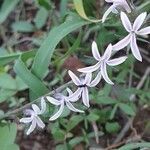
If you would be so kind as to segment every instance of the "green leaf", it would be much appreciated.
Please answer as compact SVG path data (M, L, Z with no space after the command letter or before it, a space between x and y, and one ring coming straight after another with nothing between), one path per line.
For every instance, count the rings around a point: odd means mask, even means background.
M98 96L95 100L96 103L101 104L109 105L112 104L116 104L117 102L117 100L110 98L112 97L102 96Z
M0 56L0 65L2 66L7 64L17 59L21 54L22 53L14 53L16 54L11 54L4 56Z
M7 18L8 16L11 12L12 11L13 11L15 7L20 0L4 0L0 9L0 24L4 22Z
M83 20L74 15L71 16L69 16L67 20L62 24L57 27L53 28L48 35L48 36L43 43L39 49L35 57L32 67L32 71L37 77L42 79L45 75L47 70L52 56L55 49L57 45L66 35L80 27L82 27L82 26L90 23Z
M17 91L16 90L4 89L0 89L0 103L5 102L3 101L7 100L15 94L16 94Z
M67 126L67 131L69 132L71 130L81 122L84 118L81 116L77 115L72 117L71 118L68 123Z
M3 125L1 123L0 128L0 146L1 150L10 150L10 146L11 148L11 150L18 150L18 145L17 147L14 143L16 136L17 132L17 128L16 124L12 123L11 124L7 124Z
M86 20L90 21L91 22L99 22L102 20L92 19L88 18L85 12L83 5L83 0L73 0L74 5L77 12L80 16Z
M110 133L117 133L119 131L120 127L120 125L116 122L110 122L112 123L107 122L105 126L107 132Z
M92 121L96 121L100 118L99 117L96 113L92 112L87 116L87 119L92 122Z
M16 79L17 90L20 91L27 89L28 87L23 81L20 77L17 76Z
M33 32L35 29L35 27L30 23L26 21L19 21L17 22L16 22L12 24L12 28L14 31L21 32Z
M26 85L28 85L29 89L33 92L36 97L39 97L47 93L48 93L49 90L47 88L41 80L40 80L33 74L31 72L27 67L25 64L26 60L29 58L34 56L35 55L35 51L31 51L27 52L21 55L17 61L16 62L14 66L14 69L18 76L23 80Z
M115 104L114 108L113 106L113 109L110 114L110 119L111 121L114 117L117 109L118 108L118 104Z
M125 145L118 149L119 150L131 150L141 148L150 148L150 142L142 142L144 143L140 142L142 143L133 143Z
M119 103L119 108L125 113L132 116L135 116L135 113L132 107L128 105L123 103Z
M44 7L40 7L40 8L37 13L35 19L34 18L35 26L39 29L41 29L45 24L48 17L48 12Z
M16 90L17 87L16 86L15 78L14 80L9 74L5 73L0 73L0 88L7 89Z

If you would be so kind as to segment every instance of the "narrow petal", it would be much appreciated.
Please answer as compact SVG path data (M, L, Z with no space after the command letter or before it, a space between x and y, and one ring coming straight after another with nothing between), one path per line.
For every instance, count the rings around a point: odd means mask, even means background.
M112 11L114 9L114 5L110 6L104 14L102 18L102 23L104 23L107 17Z
M69 96L73 94L72 90L71 89L67 87L66 89L69 95Z
M96 64L92 66L79 69L77 70L80 72L86 73L90 73L96 71L99 67L100 69L100 63L102 62L100 62L96 63Z
M43 129L45 126L45 125L41 119L37 116L36 118L36 122L39 127Z
M21 117L20 122L25 123L29 123L33 120L32 119L31 117L25 117L27 118L22 118Z
M26 134L29 135L32 131L33 133L34 128L35 130L36 124L36 120L34 118Z
M138 16L134 22L133 26L133 30L136 31L138 31L144 22L145 18L146 18L147 14L145 11L144 13L142 13Z
M39 114L40 113L40 109L36 104L32 104L32 108L36 114Z
M125 10L129 13L131 13L131 9L127 2L125 1L127 0L124 0L124 2L123 6Z
M83 89L82 92L82 96L83 104L88 107L90 107L89 102L89 97L88 88L86 86L85 88L81 88Z
M137 32L138 35L146 35L150 34L150 26L145 28L144 28L138 31Z
M64 104L63 102L58 111L58 112L53 115L49 120L51 121L56 120L59 116L60 118L61 113L62 114L64 108Z
M100 58L100 53L99 53L97 45L95 41L93 41L92 46L92 53L94 58L99 61L101 57Z
M101 78L101 72L98 72L97 76L95 78L88 86L90 87L94 87L100 82Z
M113 3L113 0L104 0L108 3Z
M109 44L105 51L103 56L102 57L103 60L106 61L111 57L112 49L112 44Z
M132 26L129 19L128 19L127 15L123 12L121 12L121 19L122 23L126 30L126 31L131 32L132 28Z
M131 49L132 53L137 60L142 61L142 59L139 49L137 45L136 38L135 34L133 34L131 38L131 43L130 41Z
M108 84L113 84L111 85L115 84L110 80L108 76L106 67L106 63L102 63L101 68L101 74L104 79Z
M72 111L77 112L84 113L84 111L78 109L73 106L70 102L66 102L66 106Z
M41 100L41 109L40 114L43 114L46 110L46 103L44 97L42 97Z
M75 102L78 100L79 100L79 99L81 96L82 89L80 88L78 88L73 94L69 95L68 99L67 97L68 101Z
M110 66L115 66L120 64L124 62L127 58L128 57L124 56L123 57L112 59L107 61L107 64Z
M91 81L92 77L92 73L87 73L84 80L83 84L89 84Z
M52 104L57 106L61 104L61 101L59 101L52 97L48 96L46 97L48 101Z
M69 70L68 73L72 80L76 85L80 85L81 83L79 79L73 72Z
M122 49L127 46L130 42L131 38L131 34L128 35L120 41L114 45L113 46L113 51L118 51Z

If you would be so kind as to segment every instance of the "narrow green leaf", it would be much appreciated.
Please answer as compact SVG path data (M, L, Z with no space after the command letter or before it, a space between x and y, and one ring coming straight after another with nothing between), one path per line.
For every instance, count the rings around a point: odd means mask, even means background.
M13 144L15 140L17 131L17 127L15 123L11 123L13 124L0 125L0 146L1 150L6 150L8 145Z
M4 0L0 9L0 24L4 22L7 18L8 16L11 12L12 11L13 11L15 7L20 0Z
M30 23L26 21L19 21L17 22L16 22L12 24L12 28L14 31L21 32L33 32L35 29L35 27Z
M131 150L141 148L150 148L150 142L144 142L142 143L133 143L125 145L118 149L119 150Z
M81 19L73 14L72 16L69 16L67 20L62 24L55 28L51 30L47 37L39 49L35 57L32 68L32 71L37 77L42 79L45 75L49 65L50 60L57 45L66 35L80 27L82 27L84 25L89 24L89 22L87 22Z
M44 7L40 7L38 11L34 20L35 24L38 29L42 28L45 24L48 17L48 12Z
M31 72L27 67L24 62L26 62L27 59L34 56L35 55L35 51L32 51L22 54L16 62L14 68L14 69L17 74L25 83L26 84L27 84L29 88L36 96L37 97L39 97L47 93L48 93L48 89L46 87L42 82L41 80L40 80L33 74Z
M17 59L21 54L22 53L15 53L17 54L12 54L4 56L0 56L0 65L2 66L7 64Z
M83 5L83 0L73 0L74 5L76 10L80 16L86 20L90 21L91 22L99 22L102 20L92 19L88 18L85 12Z

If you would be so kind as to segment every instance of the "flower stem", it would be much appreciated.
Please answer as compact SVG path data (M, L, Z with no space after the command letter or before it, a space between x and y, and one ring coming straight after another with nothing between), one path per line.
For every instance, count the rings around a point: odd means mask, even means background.
M16 114L31 106L33 103L36 103L40 101L41 99L41 97L38 98L31 102L26 104L27 105L25 105L21 107L6 113L4 115L0 116L0 120L11 117L12 116L15 114ZM71 84L72 84L72 81L71 81L67 82L67 83L52 91L42 96L42 97L49 96L50 96L56 93L56 92L60 92L64 90L65 88Z

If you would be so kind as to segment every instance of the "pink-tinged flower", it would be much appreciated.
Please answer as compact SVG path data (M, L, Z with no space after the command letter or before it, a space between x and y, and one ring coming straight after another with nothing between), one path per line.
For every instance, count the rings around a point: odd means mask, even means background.
M40 115L44 113L46 109L46 103L43 97L41 100L41 110L36 104L32 104L32 109L29 109L25 110L25 115L29 116L31 117L27 117L20 119L20 123L21 122L26 124L31 123L31 125L28 130L26 134L29 135L32 131L33 133L33 131L36 127L37 126L43 129L45 126L45 125L38 115Z
M122 9L128 12L129 14L131 11L131 10L126 0L104 0L108 3L113 3L104 14L102 18L102 22L104 22L109 14L112 12L113 13L118 13L118 10Z
M75 101L71 99L74 97L78 97L78 98L82 97L83 103L84 105L88 107L90 106L89 103L89 96L88 87L94 87L100 82L101 78L101 74L99 72L93 81L92 79L92 75L91 73L87 73L85 77L86 78L78 78L73 72L69 70L68 73L74 83L78 88L76 91L77 92L75 92L71 95L70 96L71 102L72 100L73 102Z
M92 51L93 57L97 60L95 61L99 61L94 65L89 67L78 69L79 72L88 73L93 72L97 70L100 70L100 72L105 81L110 84L114 84L109 78L107 73L107 69L106 67L107 65L111 66L115 66L120 64L124 62L127 58L126 56L120 57L121 58L110 59L112 51L112 46L110 43L106 49L106 51L105 51L103 56L100 56L96 42L93 42L92 45Z
M113 50L116 51L120 50L127 46L129 44L130 44L131 50L134 56L137 60L142 61L142 59L139 49L137 45L136 38L137 35L143 36L144 35L150 34L150 26L146 27L142 29L141 28L142 24L143 24L145 19L147 15L147 13L145 12L139 15L135 20L133 24L134 25L132 25L127 16L124 12L121 12L121 20L124 27L129 34L124 38L120 41L114 45L113 46Z
M56 106L60 106L59 110L51 117L50 118L49 120L51 121L55 120L60 117L63 112L65 105L72 111L82 113L84 113L84 111L78 109L73 106L70 101L69 96L66 96L61 93L57 93L56 95L55 93L55 98L48 96L46 97L48 101L52 104ZM68 91L69 95L72 95L73 93L68 87L67 89L67 93ZM76 98L75 99L76 101Z

